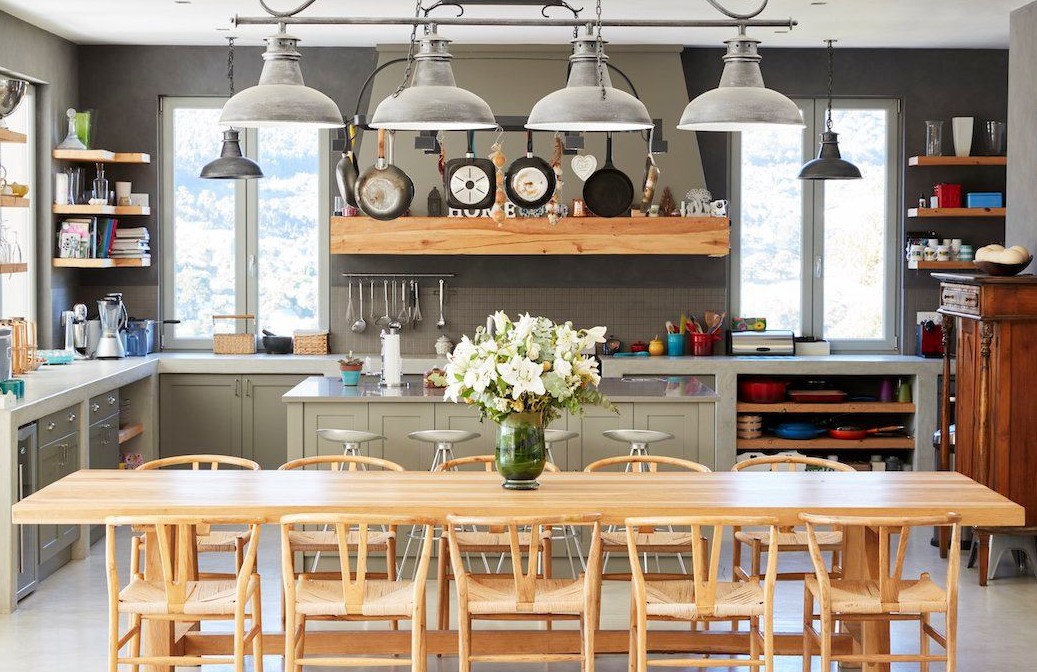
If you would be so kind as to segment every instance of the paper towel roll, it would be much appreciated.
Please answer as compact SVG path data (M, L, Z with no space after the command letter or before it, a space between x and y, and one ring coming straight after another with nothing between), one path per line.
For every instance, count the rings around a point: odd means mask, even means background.
M382 383L387 386L396 387L402 385L402 363L400 335L383 333L382 338Z

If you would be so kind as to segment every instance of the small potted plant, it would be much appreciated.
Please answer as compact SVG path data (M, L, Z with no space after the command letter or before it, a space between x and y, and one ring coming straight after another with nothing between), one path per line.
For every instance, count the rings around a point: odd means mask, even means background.
M342 379L343 385L348 386L357 386L359 383L363 363L361 359L352 356L352 351L347 358L338 360Z

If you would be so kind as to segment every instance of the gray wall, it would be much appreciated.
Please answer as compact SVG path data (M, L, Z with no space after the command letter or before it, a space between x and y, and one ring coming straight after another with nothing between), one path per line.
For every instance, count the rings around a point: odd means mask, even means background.
M64 138L67 130L66 108L77 106L78 78L76 45L0 11L0 71L22 77L34 83L37 88L36 127L39 140L36 161L36 192L31 196L37 203L37 301L38 331L41 342L46 345L57 336L59 312L70 304L72 289L76 283L76 271L67 269L52 269L54 219L51 215L49 204L53 202L53 176L55 165L51 157L51 148Z
M1008 198L1010 205L1006 226L1006 245L1020 244L1032 251L1037 250L1037 147L1033 140L1037 134L1037 117L1034 113L1034 106L1037 99L1037 44L1032 37L1037 31L1037 3L1031 3L1012 12L1011 19L1009 82L1008 140L1010 148L1008 171Z

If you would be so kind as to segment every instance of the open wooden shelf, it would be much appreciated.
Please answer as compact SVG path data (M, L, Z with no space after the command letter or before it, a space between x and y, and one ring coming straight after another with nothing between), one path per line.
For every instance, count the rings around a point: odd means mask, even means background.
M970 156L966 157L950 156L913 156L909 158L909 166L1007 166L1007 156Z
M17 263L0 263L0 275L5 274L24 273L28 271L28 264L25 262L21 262Z
M118 443L121 445L144 433L144 426L141 422L135 424L131 424L124 427L120 427L118 433Z
M118 153L100 149L86 150L53 149L52 157L57 160L85 162L106 163L148 164L152 161L148 153Z
M0 142L4 143L21 144L27 144L27 135L13 131L4 128L0 128Z
M736 449L741 451L750 450L787 450L791 449L802 450L859 450L863 451L899 449L908 450L915 449L915 438L907 437L874 437L857 440L840 440L825 437L807 440L794 440L771 437L765 437L754 439L736 439Z
M788 402L769 404L738 402L736 409L739 413L886 413L916 413L915 404L910 402L855 402L833 403L806 403Z
M1006 216L1006 208L912 208L908 210L908 217L913 218L934 218L981 217L1002 218Z
M975 270L976 267L973 261L939 261L913 260L908 262L908 270Z
M63 214L72 215L76 214L91 215L119 215L123 216L150 215L151 213L150 207L138 206L88 205L90 204L78 205L70 205L72 204L61 205L55 204L52 208L53 214Z
M30 206L30 200L27 198L4 195L0 195L0 207L27 208Z
M103 268L126 267L148 267L152 265L150 259L125 258L55 258L53 261L53 267L76 268Z
M331 254L456 255L654 255L659 254L725 256L730 253L730 228L728 219L719 217L620 217L614 218L566 217L553 226L546 218L507 219L500 227L490 218L408 217L386 222L363 217L333 217L331 221Z

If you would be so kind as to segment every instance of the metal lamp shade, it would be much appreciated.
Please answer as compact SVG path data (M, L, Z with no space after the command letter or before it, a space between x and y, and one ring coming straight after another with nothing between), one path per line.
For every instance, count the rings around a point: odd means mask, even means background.
M830 130L820 133L821 143L817 158L806 163L798 175L799 179L810 180L862 179L862 175L859 169L853 164L841 158L838 142L838 134Z
M677 127L682 130L734 132L778 125L801 128L805 126L801 111L792 100L780 93L765 87L759 63L761 59L757 51L759 41L742 36L726 41L729 50L724 57L725 65L719 86L698 96L687 105Z
M1 120L13 113L19 105L25 93L27 85L25 81L19 79L4 77L0 77L0 120Z
M634 96L624 91L613 88L607 67L602 63L600 77L596 52L597 40L592 36L584 36L573 40L574 49L570 61L571 66L566 87L549 94L536 103L530 113L526 128L536 130L581 132L594 131L634 131L651 129L654 125L646 106ZM602 83L605 94L603 98Z
M321 128L336 128L344 126L341 113L333 100L321 92L305 86L299 63L300 55L296 47L299 39L282 33L267 39L267 49L263 56L265 62L258 84L234 95L224 106L219 123L224 125L246 128L295 125L303 125Z
M490 107L481 97L456 85L450 62L452 57L446 49L450 41L432 32L421 40L419 52L414 56L414 72L409 86L398 93L385 98L377 107L370 122L371 127L392 130L475 130L496 128L497 123Z
M223 131L223 143L220 157L210 162L203 167L200 173L200 178L213 179L253 179L265 177L259 165L250 159L242 155L239 142L239 132L233 128Z

